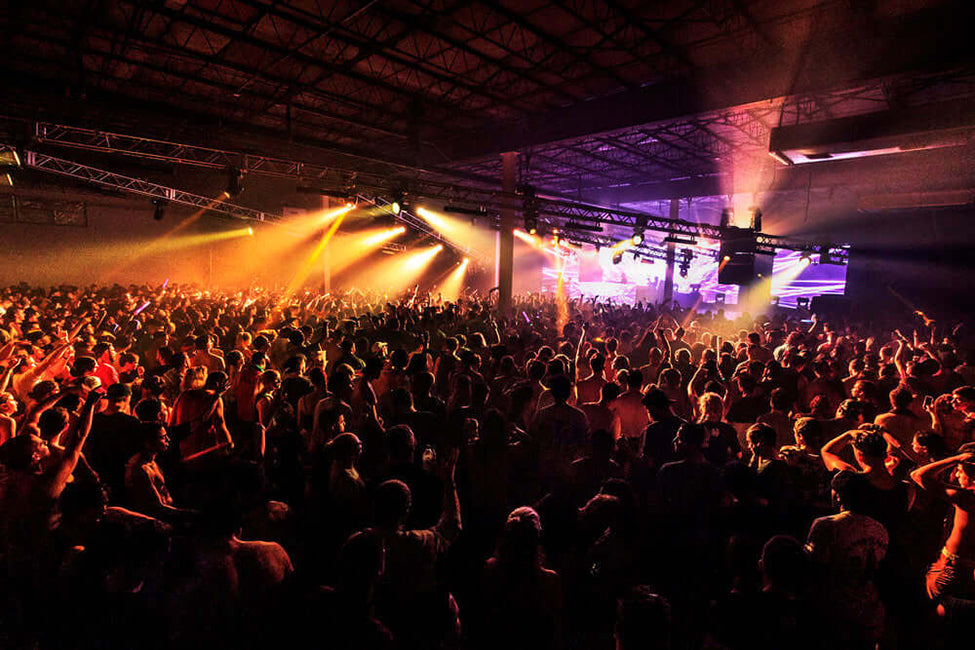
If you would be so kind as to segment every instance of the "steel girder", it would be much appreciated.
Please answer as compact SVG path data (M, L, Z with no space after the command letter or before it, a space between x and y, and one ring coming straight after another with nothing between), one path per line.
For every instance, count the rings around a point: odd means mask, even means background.
M195 207L250 221L265 221L268 213L229 203L216 199L165 186L145 180L131 177L67 160L28 150L25 154L25 165L30 168L111 188L122 191Z

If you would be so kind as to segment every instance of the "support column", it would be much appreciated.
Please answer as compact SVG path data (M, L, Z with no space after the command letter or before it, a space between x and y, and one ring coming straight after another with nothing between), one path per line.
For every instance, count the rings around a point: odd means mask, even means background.
M511 307L513 286L514 238L513 231L516 226L516 199L506 196L503 201L500 216L500 227L498 239L497 273L499 293L498 299L499 309L502 314L507 312ZM502 192L506 195L512 195L516 192L518 164L518 152L513 152L502 153Z
M672 242L667 243L665 261L666 265L664 289L663 301L668 304L673 298L674 271L675 259L675 251L676 245ZM676 220L679 218L679 199L670 199L669 219Z

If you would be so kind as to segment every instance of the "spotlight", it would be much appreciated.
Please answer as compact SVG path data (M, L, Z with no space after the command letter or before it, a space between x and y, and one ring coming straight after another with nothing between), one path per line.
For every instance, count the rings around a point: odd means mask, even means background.
M612 259L613 264L616 265L620 264L622 261L623 256L622 252L619 252L614 255Z
M725 302L726 294L724 293L716 293L714 297L714 303L717 304L724 304Z
M538 225L538 209L534 186L528 185L521 185L516 189L522 196L522 211L524 222L526 232L533 235L537 233Z
M248 227L247 229L247 233L249 236L253 236L254 235L254 231L252 227Z
M634 246L638 246L643 243L644 239L644 235L642 231L636 230L631 240L633 245Z
M228 169L228 180L225 192L229 197L235 197L242 193L243 189L243 173L239 168L232 167Z
M799 265L803 268L807 267L812 264L811 254L807 251L803 251L801 255L799 261Z
M809 306L810 302L810 298L807 296L801 296L796 298L796 304L798 309L806 310Z
M731 260L731 257L728 255L726 255L722 258L724 262L727 262Z
M151 200L154 207L153 219L157 221L161 221L164 217L165 208L168 202L166 199L159 198L155 198Z
M409 197L407 188L401 185L394 192L390 203L390 207L394 215L398 215L403 211L409 209Z

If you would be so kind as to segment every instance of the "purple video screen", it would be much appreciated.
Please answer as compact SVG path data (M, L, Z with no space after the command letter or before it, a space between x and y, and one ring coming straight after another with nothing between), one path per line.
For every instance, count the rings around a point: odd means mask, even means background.
M658 302L662 300L666 269L663 260L640 260L625 251L619 264L613 264L613 252L607 248L596 250L588 246L581 250L562 247L558 258L548 255L542 270L542 292L557 292L560 273L566 294L571 298L594 297L619 303ZM779 250L771 260L771 276L770 297L777 297L781 307L795 308L799 297L813 298L818 295L829 294L844 295L846 288L847 265L818 263L818 256L813 255L810 262L803 262L800 251ZM698 302L710 306L722 301L731 312L738 303L741 286L718 284L717 243L705 242L694 248L695 254L684 277L674 268L674 297L684 306ZM757 255L756 272L768 275L769 256ZM681 254L678 248L675 266L680 267Z

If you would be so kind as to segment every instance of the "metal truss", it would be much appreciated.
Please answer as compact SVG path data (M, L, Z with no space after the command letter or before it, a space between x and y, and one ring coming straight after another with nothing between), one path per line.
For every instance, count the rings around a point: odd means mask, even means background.
M239 219L264 222L268 214L264 212L161 185L144 180L130 177L63 159L28 150L25 154L25 166L61 176L87 182L122 191L191 206L227 215Z
M42 122L37 122L33 131L36 143L49 144L84 150L126 155L142 159L176 163L214 169L234 168L245 173L251 173L282 178L294 178L334 182L338 183L346 179L349 173L345 170L317 164L211 148L129 135Z
M483 254L473 248L447 238L429 225L426 221L405 209L401 209L398 213L394 213L391 206L393 202L383 196L371 197L361 195L357 197L361 201L373 203L377 206L385 209L398 221L412 229L425 234L468 257L483 258Z
M520 195L507 195L491 188L450 183L418 175L406 179L353 171L311 163L257 155L48 123L37 123L34 138L41 143L214 169L236 168L244 172L284 178L306 179L339 187L353 182L360 197L386 207L393 192L404 188L411 196L469 203L482 207L499 210L506 199L522 200ZM540 195L537 201L540 216L548 217L554 227L570 220L657 231L672 235L717 240L722 239L722 231L718 226L671 219L643 212L606 207ZM760 233L758 239L759 246L797 250L810 250L813 244ZM445 240L421 219L408 214L409 226L427 233L467 254L471 251ZM126 184L147 182L116 175L112 175L127 180ZM836 249L836 259L845 259L845 249ZM71 166L85 168L69 161L61 161ZM146 190L138 193L155 196ZM97 169L98 174L112 174ZM250 209L230 206L241 211Z

